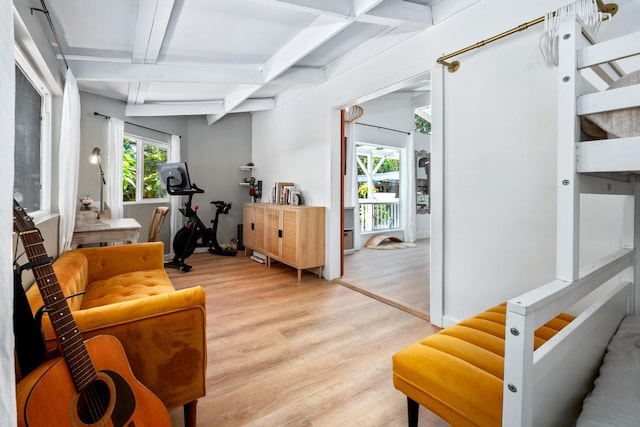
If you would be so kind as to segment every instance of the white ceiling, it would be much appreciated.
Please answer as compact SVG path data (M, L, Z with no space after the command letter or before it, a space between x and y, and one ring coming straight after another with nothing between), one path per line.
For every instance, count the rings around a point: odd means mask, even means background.
M62 51L82 90L127 102L126 114L130 116L205 115L210 125L228 113L265 110L325 83L347 66L341 62L346 53L358 51L358 57L366 60L389 48L389 39L398 43L451 16L479 0L90 0L50 0L45 3L58 36ZM59 53L45 15L41 13L39 18L55 52ZM32 0L33 8L41 8L41 0ZM61 69L65 66L59 54Z

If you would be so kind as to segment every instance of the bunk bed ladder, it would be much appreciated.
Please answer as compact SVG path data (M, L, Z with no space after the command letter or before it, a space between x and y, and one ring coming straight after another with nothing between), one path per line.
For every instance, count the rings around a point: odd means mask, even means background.
M580 33L586 31L576 19L564 23L559 32L558 101L557 146L557 243L556 278L570 283L580 279L580 194L588 194L637 196L638 192L635 175L626 173L637 168L637 160L640 156L640 137L610 139L581 142L580 117L588 114L636 106L640 104L640 85L636 97L621 96L613 90L580 95L580 71L595 66L599 67L603 64L638 53L640 42L640 33L624 36L624 42L616 39L579 48ZM638 247L638 234L633 231L639 229L638 216L633 214L638 210L640 197L632 197L624 204L624 229L622 247L632 249ZM632 273L627 279L635 282Z
M559 33L557 159L556 280L508 303L506 334L503 409L502 426L532 426L540 423L540 413L534 424L534 386L540 376L548 375L547 350L533 352L533 332L557 313L553 311L562 304L544 296L573 292L586 294L610 278L620 275L623 282L639 283L640 266L635 248L640 247L640 176L623 172L639 171L638 162L640 158L640 137L580 142L580 115L640 105L640 85L631 96L616 96L610 91L580 96L580 70L637 54L640 46L640 33L624 37L625 41L615 40L584 47L583 27L575 17L562 22ZM624 203L622 248L581 273L580 258L580 208L581 194L628 195ZM635 287L635 301L631 304L626 301L627 313L638 312L640 303L639 287Z

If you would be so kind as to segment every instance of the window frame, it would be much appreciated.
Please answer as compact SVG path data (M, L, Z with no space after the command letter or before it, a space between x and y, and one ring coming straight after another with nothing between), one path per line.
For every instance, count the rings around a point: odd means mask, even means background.
M144 183L144 146L145 144L163 148L167 150L167 159L171 158L171 143L157 140L144 136L139 135L132 132L124 132L124 138L126 138L137 141L136 148L136 201L123 201L123 206L146 204L152 204L165 203L169 202L169 194L165 192L165 196L161 198L146 199L142 197L143 193L143 185L139 185ZM124 162L124 158L120 160Z
M28 214L37 220L51 213L52 173L52 91L19 48L14 44L15 56L15 64L21 71L34 88L42 97L41 108L40 135L40 209L36 211L30 211Z

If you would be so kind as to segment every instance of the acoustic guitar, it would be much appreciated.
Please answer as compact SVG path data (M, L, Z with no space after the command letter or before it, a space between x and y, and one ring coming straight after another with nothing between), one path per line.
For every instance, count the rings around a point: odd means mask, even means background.
M63 356L45 362L22 379L16 387L18 426L112 426L116 427L161 426L171 426L170 415L160 399L134 377L122 346L115 337L104 335L93 337L85 342L79 332L52 266L52 259L47 256L40 232L25 211L14 199L13 223L15 232L19 234L57 337L58 344Z

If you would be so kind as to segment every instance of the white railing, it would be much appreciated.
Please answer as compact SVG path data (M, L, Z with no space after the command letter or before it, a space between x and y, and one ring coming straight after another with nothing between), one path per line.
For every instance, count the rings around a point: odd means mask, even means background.
M360 218L360 232L368 232L381 230L396 229L400 228L400 201L384 202L364 200L359 200L360 208L359 212Z

